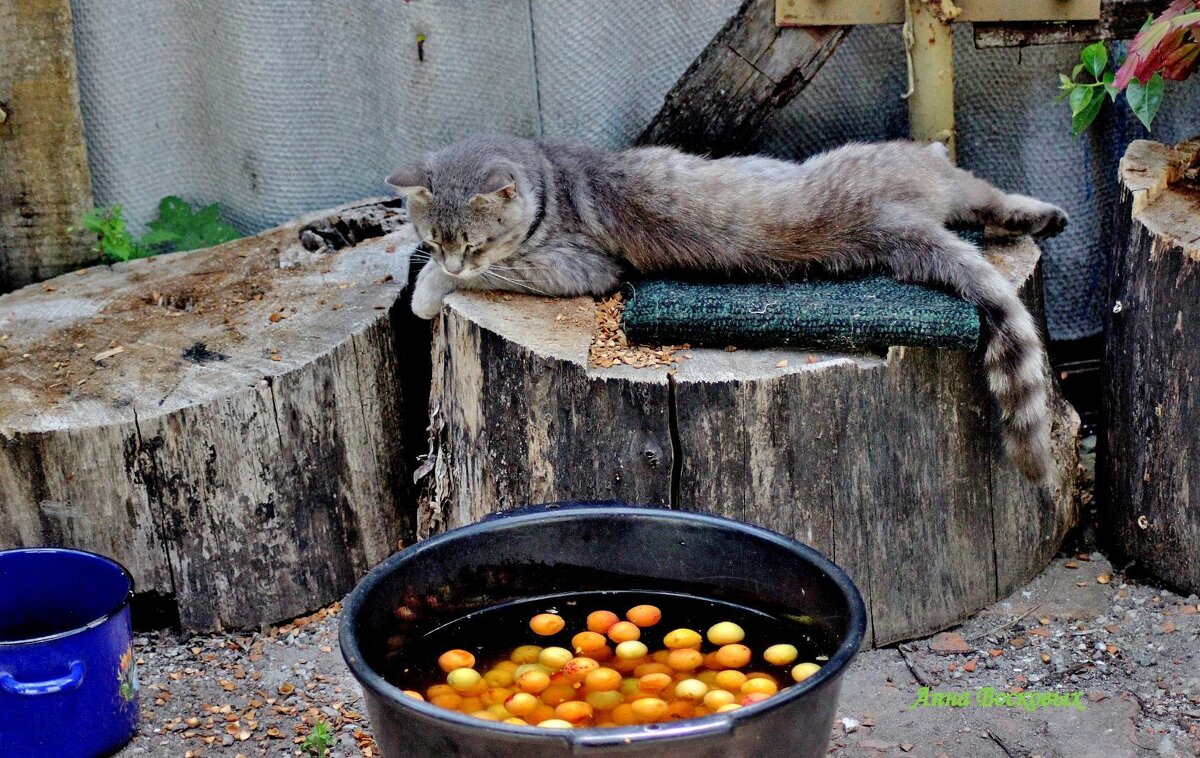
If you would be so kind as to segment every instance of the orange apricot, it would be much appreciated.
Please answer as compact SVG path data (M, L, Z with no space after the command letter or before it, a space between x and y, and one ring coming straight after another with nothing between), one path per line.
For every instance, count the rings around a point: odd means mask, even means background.
M589 691L596 692L600 692L613 691L618 689L621 683L622 679L621 673L613 669L605 667L600 667L586 673L584 682Z
M624 642L639 639L641 632L640 628L631 622L627 621L618 621L611 626L607 632L609 639L618 644Z
M599 633L589 631L585 631L577 634L572 637L571 644L572 649L578 654L582 654L586 655L603 648L607 647L607 638L603 635Z
M665 635L663 642L664 646L671 650L690 648L694 648L698 649L701 644L703 639L699 633L693 630L684 628L680 628L672 631Z
M573 700L561 703L555 709L556 716L574 725L577 725L591 718L593 714L593 707L589 704L582 701Z
M438 666L447 674L456 669L463 668L469 669L474 667L476 660L474 655L468 651L460 649L451 649L441 654L438 659Z
M562 631L565 626L565 621L561 616L551 613L543 613L536 615L530 619L529 626L534 633L543 636L550 636Z
M628 610L625 618L639 627L648 627L659 623L662 617L662 613L660 609L653 605L643 604L634 607Z
M752 658L752 652L747 646L735 643L724 645L716 651L715 656L716 661L723 667L732 669L741 668L749 664Z
M653 697L648 697L635 700L629 704L640 722L647 723L654 722L662 720L667 715L669 706L667 702L659 698Z
M613 624L617 623L620 619L616 614L610 611L601 610L590 613L587 617L586 622L588 630L596 633L605 634Z
M672 650L668 657L667 665L676 671L692 671L700 667L703 663L703 655L697 650L689 648Z

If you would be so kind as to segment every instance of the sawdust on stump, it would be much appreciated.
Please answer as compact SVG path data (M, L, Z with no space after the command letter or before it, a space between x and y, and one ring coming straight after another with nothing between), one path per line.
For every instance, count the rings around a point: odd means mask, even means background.
M635 368L666 367L671 371L687 357L679 352L690 349L689 344L664 346L631 345L621 327L624 304L624 297L619 292L597 303L596 322L589 354L589 366L607 368L617 365L627 365Z

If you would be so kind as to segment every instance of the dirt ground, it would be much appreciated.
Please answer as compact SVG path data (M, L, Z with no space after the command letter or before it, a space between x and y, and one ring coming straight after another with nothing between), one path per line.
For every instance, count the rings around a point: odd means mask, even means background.
M856 659L845 679L831 745L832 756L1200 756L1200 598L1185 598L1120 575L1099 552L1060 558L1030 584L951 631L905 645L865 652ZM294 623L248 635L211 635L181 639L169 632L139 635L136 642L144 716L140 733L118 756L303 756L303 739L319 720L328 724L337 739L331 757L377 756L358 687L341 660L336 641L336 605ZM1005 692L1079 692L1078 704L1027 711L1019 706L980 706L981 688ZM970 707L913 707L923 681L935 692L970 692Z

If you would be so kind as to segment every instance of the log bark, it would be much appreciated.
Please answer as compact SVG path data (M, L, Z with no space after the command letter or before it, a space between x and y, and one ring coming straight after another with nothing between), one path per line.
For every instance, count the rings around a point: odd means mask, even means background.
M77 83L70 0L0 0L0 239L0 293L71 270L95 259L82 231L67 231L91 207L92 197Z
M402 431L407 421L399 364L406 352L407 308L399 304L415 235L391 201L360 204L308 216L262 234L218 247L78 271L0 298L0 547L59 544L98 551L122 561L133 572L139 591L175 596L184 630L257 626L302 614L341 597L366 570L392 552L411 531L410 489Z
M664 105L637 140L640 145L671 145L691 152L720 156L741 151L763 121L805 88L850 30L844 27L780 29L775 25L775 0L746 0L667 94Z
M1110 296L1104 364L1105 432L1099 476L1109 518L1104 519L1113 546L1167 583L1187 593L1200 592L1200 513L1196 495L1200 490L1200 408L1197 403L1200 374L1200 351L1195 336L1200 324L1200 136L1173 148L1148 141L1133 141L1120 163L1121 207L1110 275Z
M1074 476L1078 419L1066 403L1055 396L1055 443L1062 484L1050 493L1024 483L1000 451L996 412L984 384L979 354L893 347L886 356L818 354L792 350L693 350L676 373L623 366L592 368L587 361L596 308L591 298L557 300L490 293L456 293L449 298L435 330L431 449L425 470L428 491L419 509L418 530L421 536L470 523L493 511L533 502L613 498L633 503L708 511L766 526L811 544L847 568L868 601L872 628L868 639L879 645L945 628L1010 591L1045 567L1076 517ZM994 260L1021 287L1025 301L1041 314L1038 250L1027 240L994 250Z

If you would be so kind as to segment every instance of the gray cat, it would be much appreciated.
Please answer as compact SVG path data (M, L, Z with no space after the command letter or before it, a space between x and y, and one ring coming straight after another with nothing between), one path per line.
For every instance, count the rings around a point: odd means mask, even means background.
M1011 458L1032 481L1048 484L1051 470L1047 388L1039 330L1007 280L973 246L944 228L947 223L984 223L1016 234L1055 235L1067 225L1064 210L1033 198L1004 192L950 163L943 146L899 142L848 145L797 163L755 156L709 159L659 147L608 152L581 145L542 143L504 136L479 136L445 147L386 179L407 197L411 220L430 258L418 276L411 303L418 317L433 318L447 294L458 288L501 289L555 296L600 295L614 290L626 268L642 272L705 272L731 276L787 276L814 265L832 273L883 268L900 280L929 284L953 291L979 307L989 331L983 362L1004 418L1003 436Z

